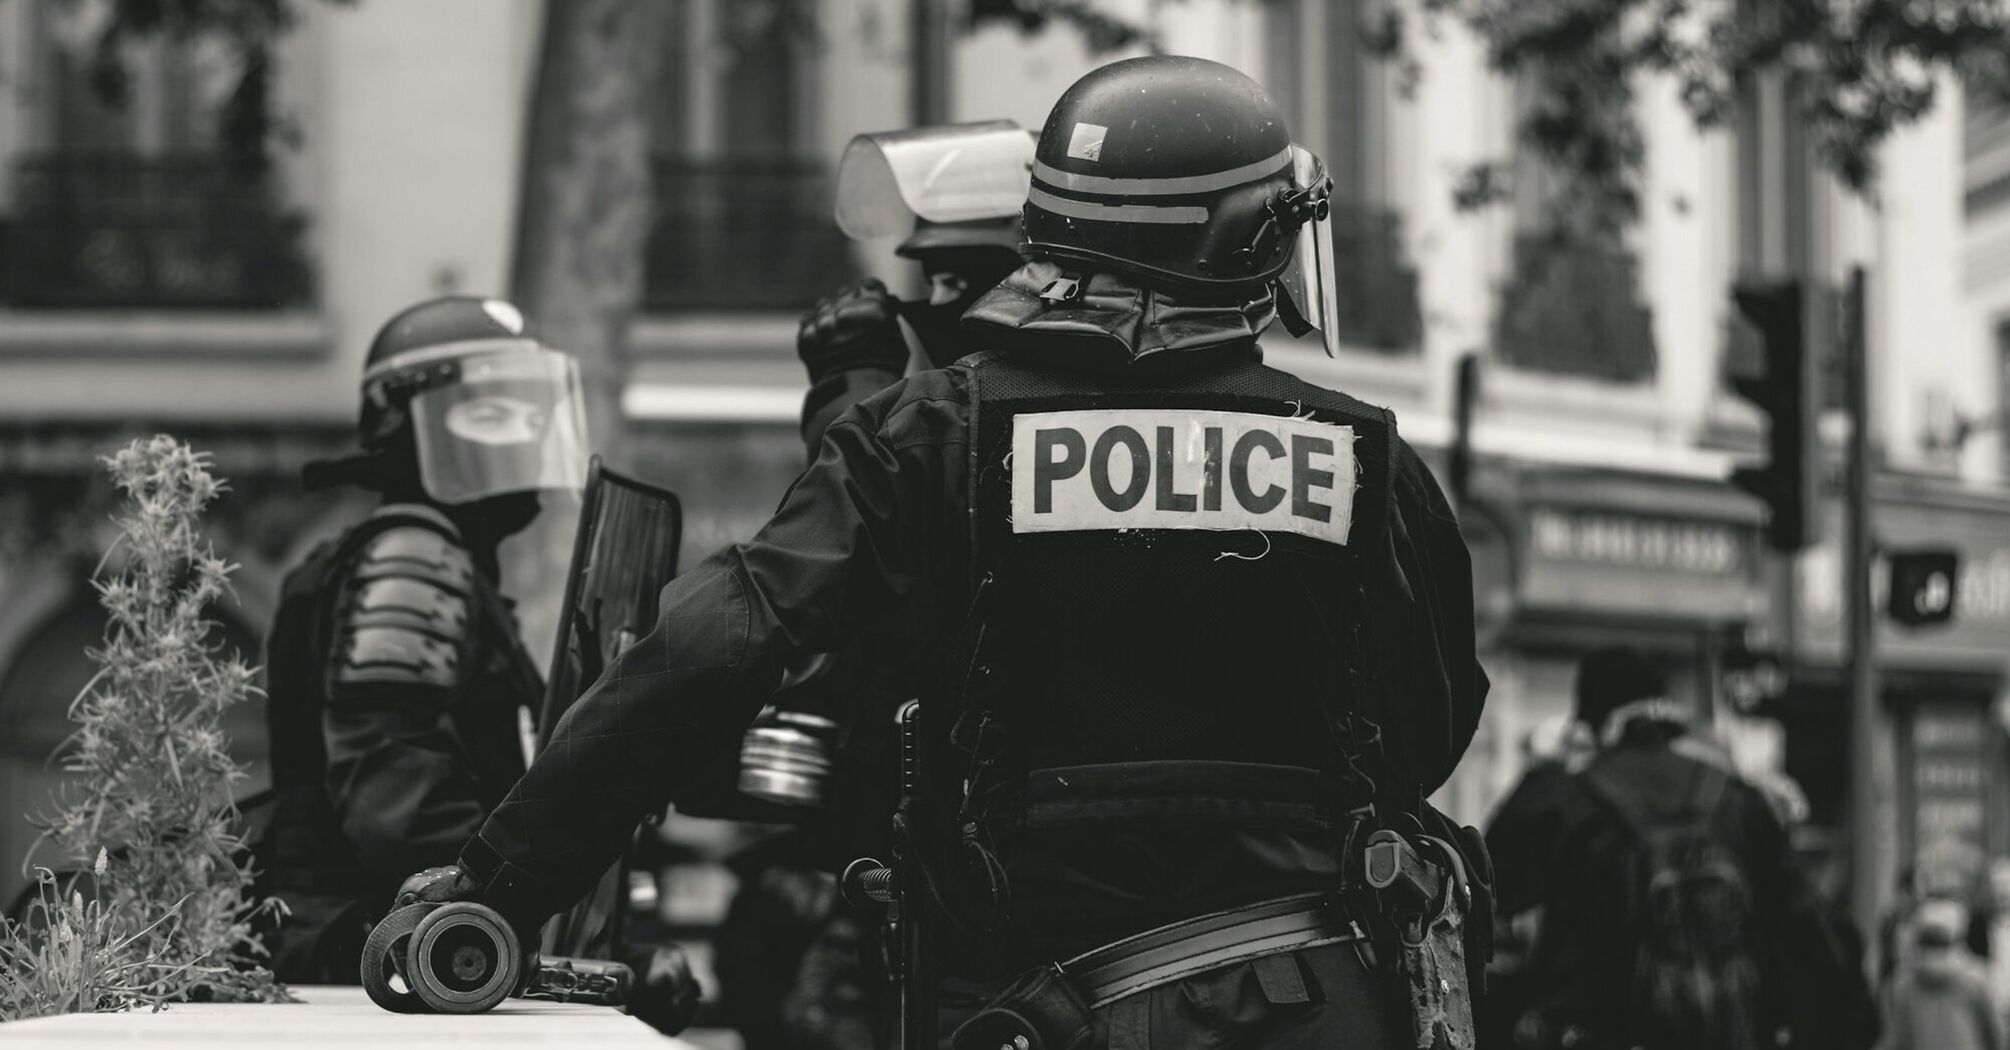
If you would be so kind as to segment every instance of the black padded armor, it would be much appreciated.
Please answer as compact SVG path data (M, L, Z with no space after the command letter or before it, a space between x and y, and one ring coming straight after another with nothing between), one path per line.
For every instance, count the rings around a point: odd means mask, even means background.
M449 695L462 686L470 664L465 651L470 643L470 598L475 572L470 554L438 529L413 522L392 526L376 533L363 545L337 606L334 655L329 667L331 697L338 698L374 686L422 687Z
M489 579L477 572L453 525L435 509L396 503L315 550L286 579L267 647L268 716L276 810L256 849L263 891L285 899L294 914L264 937L276 971L285 981L352 982L363 937L402 877L419 868L446 863L523 772L518 710L537 701L543 691L536 671L518 642L506 603Z
M1343 812L1370 800L1370 786L1341 754L1349 717L1379 712L1374 661L1359 635L1388 567L1389 464L1396 426L1388 412L1250 361L1184 378L1072 374L1017 365L1008 354L975 357L971 449L974 592L968 678L947 707L956 714L950 771L973 770L973 790L960 823L982 825L1009 877L1013 924L1031 959L1219 907L1335 885L1338 878L1338 828ZM1011 516L1012 417L1031 412L1141 408L1209 410L1304 418L1354 427L1357 471L1352 528L1345 546L1281 532L1144 529L1014 534Z

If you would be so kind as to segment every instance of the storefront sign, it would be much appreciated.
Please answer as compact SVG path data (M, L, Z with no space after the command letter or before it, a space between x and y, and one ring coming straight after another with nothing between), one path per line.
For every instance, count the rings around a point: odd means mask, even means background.
M1531 549L1539 556L1554 560L1705 575L1736 574L1743 566L1737 533L1729 525L1650 518L1625 514L1538 508L1530 516Z
M1872 565L1872 605L1878 612L1878 644L1881 657L1890 662L1930 667L1954 664L1994 670L2010 662L2010 512L1963 506L1936 506L1925 501L1881 498L1874 512L1874 533L1885 547L1944 546L1955 550L1959 557L1952 622L1911 628L1890 623L1883 612L1888 600L1889 570L1881 558ZM1839 514L1832 506L1828 511L1823 541L1802 555L1796 571L1802 653L1829 661L1840 661L1843 613Z
M1959 868L1979 868L1987 841L1987 802L1989 791L1988 745L1992 740L1984 705L1961 701L1928 700L1920 702L1911 713L1910 787L1912 799L1914 861Z
M1523 601L1534 606L1560 605L1574 608L1713 621L1733 621L1750 617L1762 608L1757 529L1747 524L1589 507L1537 505L1527 510Z

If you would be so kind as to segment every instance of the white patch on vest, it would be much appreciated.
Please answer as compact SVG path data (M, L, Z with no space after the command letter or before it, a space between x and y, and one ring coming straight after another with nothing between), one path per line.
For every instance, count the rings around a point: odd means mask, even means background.
M1170 409L1035 412L1014 417L1012 453L1012 524L1014 533L1141 529L1255 530L1297 534L1340 545L1347 544L1358 468L1354 453L1355 428L1307 419L1251 413Z
M1067 157L1091 161L1099 161L1104 141L1107 134L1107 127L1089 123L1077 123L1074 127L1066 153Z

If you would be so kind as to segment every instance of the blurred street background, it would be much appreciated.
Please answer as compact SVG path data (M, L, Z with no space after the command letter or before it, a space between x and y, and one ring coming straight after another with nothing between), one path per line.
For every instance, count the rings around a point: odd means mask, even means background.
M1882 144L1875 198L1848 193L1813 158L1783 73L1744 85L1720 127L1700 132L1668 81L1643 81L1631 100L1645 155L1637 221L1619 237L1571 241L1542 234L1557 193L1513 131L1530 92L1489 68L1485 47L1455 22L1409 41L1415 69L1380 60L1357 5L1306 0L1112 0L1090 5L938 5L910 0L664 0L610 61L580 61L538 0L299 3L264 27L130 36L120 106L93 79L110 0L0 0L0 895L14 896L34 831L26 816L61 782L52 762L106 623L87 578L105 548L112 493L92 460L130 436L166 430L210 453L232 491L210 514L210 532L239 570L227 638L256 662L284 568L369 508L364 495L301 490L299 466L349 447L365 341L387 315L424 295L453 292L512 296L587 368L610 458L683 499L686 565L755 529L801 466L796 318L817 298L865 274L917 292L888 245L854 245L831 221L830 174L852 135L919 123L1008 117L1035 129L1063 87L1097 64L1150 48L1225 61L1265 83L1335 176L1343 354L1268 336L1269 361L1397 412L1403 433L1455 487L1474 557L1483 662L1494 684L1478 739L1437 802L1462 822L1481 823L1528 763L1560 745L1578 657L1610 643L1649 652L1751 777L1792 781L1807 803L1795 844L1840 900L1854 875L1889 899L1907 870L1945 871L1988 914L2010 890L2010 336L2010 116L1943 72L1932 111ZM1768 455L1766 418L1731 385L1766 357L1729 294L1740 278L1798 274L1813 316L1840 318L1814 347L1809 543L1795 554L1768 544L1766 505L1730 483L1733 467ZM1919 575L1876 563L1875 871L1852 872L1841 458L1847 432L1836 348L1859 316L1868 363L1873 538L1881 550L1954 555ZM741 830L671 820L672 864L654 907L693 941L720 917L732 878L716 861ZM568 222L642 239L639 268L561 252ZM576 138L532 130L558 90L615 102ZM1498 159L1516 176L1503 202L1470 212L1456 203L1471 163ZM240 708L233 743L260 787L266 749L261 711ZM1951 601L1946 622L1902 627L1885 614L1894 587L1928 613ZM580 150L586 138L647 143L646 171ZM1866 274L1860 312L1842 290L1855 267ZM592 178L552 184L569 163Z

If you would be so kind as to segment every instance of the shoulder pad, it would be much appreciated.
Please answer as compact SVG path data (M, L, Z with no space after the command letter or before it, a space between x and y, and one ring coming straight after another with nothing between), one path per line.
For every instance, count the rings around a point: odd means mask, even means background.
M347 686L386 684L452 689L461 683L464 651L472 634L470 597L475 571L469 554L447 537L420 525L392 526L365 542L350 573L337 609L332 675L333 693Z
M456 541L432 529L417 525L401 525L388 528L368 540L359 554L356 570L358 577L405 576L426 580L462 596L470 593L475 569L471 556Z

